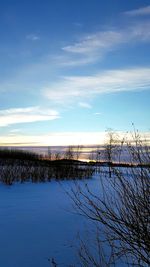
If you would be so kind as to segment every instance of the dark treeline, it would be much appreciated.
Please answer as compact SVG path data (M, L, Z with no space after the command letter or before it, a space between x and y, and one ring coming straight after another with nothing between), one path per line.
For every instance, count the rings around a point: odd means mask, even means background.
M67 179L76 179L91 178L93 173L98 171L102 171L103 166L107 168L107 172L109 172L109 177L111 177L116 167L124 167L128 168L135 167L142 168L150 166L149 146L139 139L139 135L135 132L135 136L132 142L124 139L120 140L118 138L114 132L108 132L108 136L107 141L102 150L100 146L95 152L95 157L94 161L92 155L89 159L89 162L83 162L79 160L82 152L82 146L78 146L76 147L70 146L65 150L63 154L59 152L52 153L51 147L48 147L48 154L45 156L37 153L16 149L12 149L0 148L0 181L7 184L11 184L16 181L25 182L25 181L40 182L49 181L52 179L58 180ZM123 162L125 155L128 160Z
M16 182L24 182L28 181L35 182L42 182L51 181L51 179L59 180L68 179L80 179L92 177L94 169L90 166L84 166L80 164L78 160L74 160L68 157L63 159L51 160L53 159L43 157L31 152L27 152L19 150L4 149L0 149L0 181L8 185L10 185Z
M37 160L41 157L35 153L27 151L20 150L16 149L12 149L2 148L0 150L0 159L13 159L28 160Z

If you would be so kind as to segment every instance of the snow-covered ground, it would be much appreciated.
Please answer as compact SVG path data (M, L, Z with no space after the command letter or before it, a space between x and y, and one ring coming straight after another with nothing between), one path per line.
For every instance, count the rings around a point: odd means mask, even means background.
M81 216L71 213L72 209L71 202L59 183L55 182L48 183L33 184L29 183L21 184L15 184L11 186L7 186L0 184L0 267L46 267L51 266L48 258L54 257L61 265L59 266L67 266L67 264L76 262L74 252L74 243L76 239L77 232L82 230L84 227L84 220ZM69 188L72 182L63 181L62 184L65 188Z
M88 220L77 214L73 207L71 200L65 192L69 190L74 186L74 181L62 181L61 183L54 181L50 182L42 183L33 183L27 182L23 184L15 183L10 187L0 183L0 267L48 267L52 266L50 262L53 257L60 267L66 267L74 263L76 267L80 265L76 256L76 246L78 242L78 232L80 232L80 236L84 238L86 229L91 229L91 222ZM90 190L95 193L102 193L102 185L100 179L99 174L95 175L92 179L79 181L80 185L88 183ZM104 183L107 183L107 190L111 193L111 187L106 180L104 175ZM118 262L118 267L127 265Z

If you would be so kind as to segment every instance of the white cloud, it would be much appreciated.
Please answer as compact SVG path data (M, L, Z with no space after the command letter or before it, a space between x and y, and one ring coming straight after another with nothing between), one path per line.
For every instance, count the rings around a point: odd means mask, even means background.
M63 50L69 52L74 53L85 54L93 52L93 50L110 48L111 47L121 42L122 40L122 34L116 31L108 31L104 32L100 32L86 36L85 37L84 39L79 42L69 46L64 47Z
M35 34L30 34L26 36L26 39L33 41L37 41L41 38L37 35Z
M73 67L86 65L92 63L94 62L92 61L97 61L97 55L92 55L92 54L87 56L79 54L78 55L74 54L69 55L67 54L66 56L66 54L62 56L56 56L53 58L54 64L55 64L61 67Z
M13 134L23 131L21 129L17 128L18 129L14 129L10 130L10 133Z
M129 91L146 90L150 88L150 68L131 68L133 69L113 70L107 71L96 74L92 76L77 76L65 77L59 82L53 84L42 90L43 95L52 101L58 102L63 104L69 101L75 101L79 99L82 103L82 99L90 99L95 96L101 94L111 93L115 93L125 91Z
M0 93L13 92L11 93L17 92L17 94L21 96L23 91L30 96L32 95L32 92L39 92L40 88L44 85L47 80L51 80L53 77L53 73L54 75L56 70L57 72L58 65L57 67L52 56L51 58L50 55L46 55L34 61L18 67L14 68L14 72L10 70L11 71L7 73L7 77L3 79L0 80Z
M79 102L79 106L83 108L91 109L92 107L89 103L85 102Z
M0 145L5 145L26 146L33 145L38 146L42 145L43 146L59 146L80 145L92 145L103 144L106 142L107 138L106 131L104 132L58 132L48 133L41 135L25 135L17 134L12 136L10 135L0 136ZM118 136L121 140L126 136L130 141L133 136L130 132L127 136L127 132L116 131L116 132ZM140 136L141 136L141 140L147 140L149 143L150 137L150 133L148 132L139 132Z
M126 15L133 16L139 16L150 15L150 5L136 9L125 12Z
M150 21L146 21L148 22L137 22L131 25L121 29L116 29L98 32L90 34L83 36L80 40L73 44L65 46L61 49L66 53L66 58L64 61L64 65L68 66L88 64L94 62L98 61L100 59L107 53L119 47L120 45L130 43L139 43L145 41L149 42L150 40L150 30L149 32L150 25Z
M36 93L38 94L41 88L47 85L48 81L56 79L57 73L60 73L60 67L62 72L62 67L74 67L86 65L91 65L91 63L95 63L100 60L108 53L118 48L121 44L130 43L134 42L136 44L140 42L150 42L150 21L145 22L132 24L132 26L121 29L110 30L102 32L98 32L84 36L80 40L73 44L68 46L64 47L61 55L55 57L54 55L47 54L35 62L31 64L23 65L25 66L20 67L14 71L8 73L7 78L2 79L0 83L0 92L4 94L7 92L13 93L16 92L21 96L23 91L30 96L32 92ZM67 91L66 94L70 94Z
M103 113L97 112L95 112L94 115L101 115Z
M25 108L13 108L2 110L0 110L0 127L2 127L14 124L23 123L35 122L40 121L44 121L53 120L59 118L59 115L57 111L49 109L45 109L37 107L29 107Z
M25 135L21 135L17 134L12 136L0 136L0 145L37 145L54 146L83 145L87 145L91 144L91 145L103 143L105 135L105 132L61 132L63 133L53 132L55 133L51 133L43 135Z
M83 24L79 22L75 22L72 24L76 27L83 27Z

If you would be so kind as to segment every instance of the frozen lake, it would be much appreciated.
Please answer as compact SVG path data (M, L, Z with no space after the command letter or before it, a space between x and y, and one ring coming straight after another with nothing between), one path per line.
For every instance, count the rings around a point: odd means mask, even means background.
M11 186L0 185L0 266L5 267L46 267L51 266L48 258L55 258L61 266L66 266L69 264L78 262L74 253L75 251L74 246L78 230L81 233L85 226L85 219L78 215L72 213L72 206L71 201L58 182L51 182L50 183L30 184L32 183L18 184ZM72 182L64 181L61 184L66 188L70 188ZM92 179L90 182L95 188L95 184Z

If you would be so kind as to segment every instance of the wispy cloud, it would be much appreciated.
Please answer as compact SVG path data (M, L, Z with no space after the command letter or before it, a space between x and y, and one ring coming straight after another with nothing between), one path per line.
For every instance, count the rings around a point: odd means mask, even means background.
M25 108L13 108L2 110L0 110L0 127L2 127L14 124L23 123L35 122L40 121L44 121L53 120L59 118L59 115L57 111L49 109L41 109L38 107L29 107Z
M75 22L72 24L76 27L83 27L83 24L79 22Z
M65 54L57 56L54 56L52 60L54 61L54 65L55 64L59 67L74 67L79 66L88 65L92 63L97 61L97 55L92 54L87 56L79 54L72 53L72 54L65 53Z
M91 145L104 144L106 141L106 132L98 131L100 132L58 132L48 133L41 135L25 135L21 134L0 136L0 145L5 145L26 146L30 146L28 145L35 146L41 145L50 146L55 146L82 145ZM118 138L119 136L121 141L125 136L130 140L132 139L132 136L129 132L128 136L126 132L117 131L118 136ZM149 142L150 138L150 133L148 132L139 132L141 139L146 140Z
M114 93L125 91L129 91L146 90L150 88L150 68L131 68L133 69L113 70L103 72L90 76L78 76L64 77L61 81L50 86L46 88L44 88L42 92L44 96L53 101L61 103L65 103L68 101L74 101L84 99L90 99L95 96L99 94Z
M118 32L112 31L108 31L104 32L100 32L86 36L85 37L84 39L79 42L72 45L68 46L62 48L63 50L68 52L81 54L85 54L93 52L93 50L102 49L104 48L105 49L117 44L121 42L122 40L122 34Z
M132 23L132 25L122 28L123 29L118 28L96 33L89 34L82 37L78 41L67 46L63 47L60 54L58 52L57 56L49 54L43 54L42 58L37 59L37 61L23 66L16 69L14 73L8 73L7 78L0 82L0 92L4 94L4 93L9 92L16 92L21 95L23 90L28 96L32 92L39 93L40 88L46 86L47 81L53 80L57 78L61 70L66 71L65 67L76 67L86 65L90 65L99 61L107 54L121 47L121 45L126 43L131 44L135 43L135 45L141 42L150 42L150 20L139 23ZM67 91L66 94L70 94Z
M28 34L26 37L26 39L33 41L37 41L41 38L37 35L35 34Z
M66 54L66 60L64 60L64 65L75 65L79 64L80 65L87 64L93 62L95 62L107 55L105 54L114 50L123 44L131 43L131 42L136 44L137 42L140 43L144 41L150 41L150 30L149 32L150 25L150 21L143 21L141 22L137 22L127 26L121 29L118 28L105 31L98 32L86 35L85 35L78 41L70 45L68 45L62 48L62 49Z
M45 81L50 80L55 72L56 71L57 73L57 66L56 66L53 58L46 54L42 57L41 58L37 58L37 61L33 61L29 63L27 63L15 69L15 72L12 71L8 72L7 77L3 79L5 80L0 79L0 93L13 92L11 93L17 92L18 95L22 95L22 91L26 92L24 93L30 95L34 92L39 92L40 88L45 84ZM53 62L54 64L51 63Z
M99 112L95 112L94 115L98 116L102 114L102 113Z
M125 14L131 16L141 16L150 15L150 5L136 9L132 10L130 10L124 13Z
M18 128L16 129L11 129L10 132L11 134L15 134L22 131L22 130Z
M92 107L89 103L85 102L79 102L79 106L83 108L91 109Z
M18 134L14 135L0 136L0 145L34 145L39 145L54 146L83 145L92 145L99 144L104 142L105 132L61 132L54 132L52 133L48 133L41 135L24 135Z

